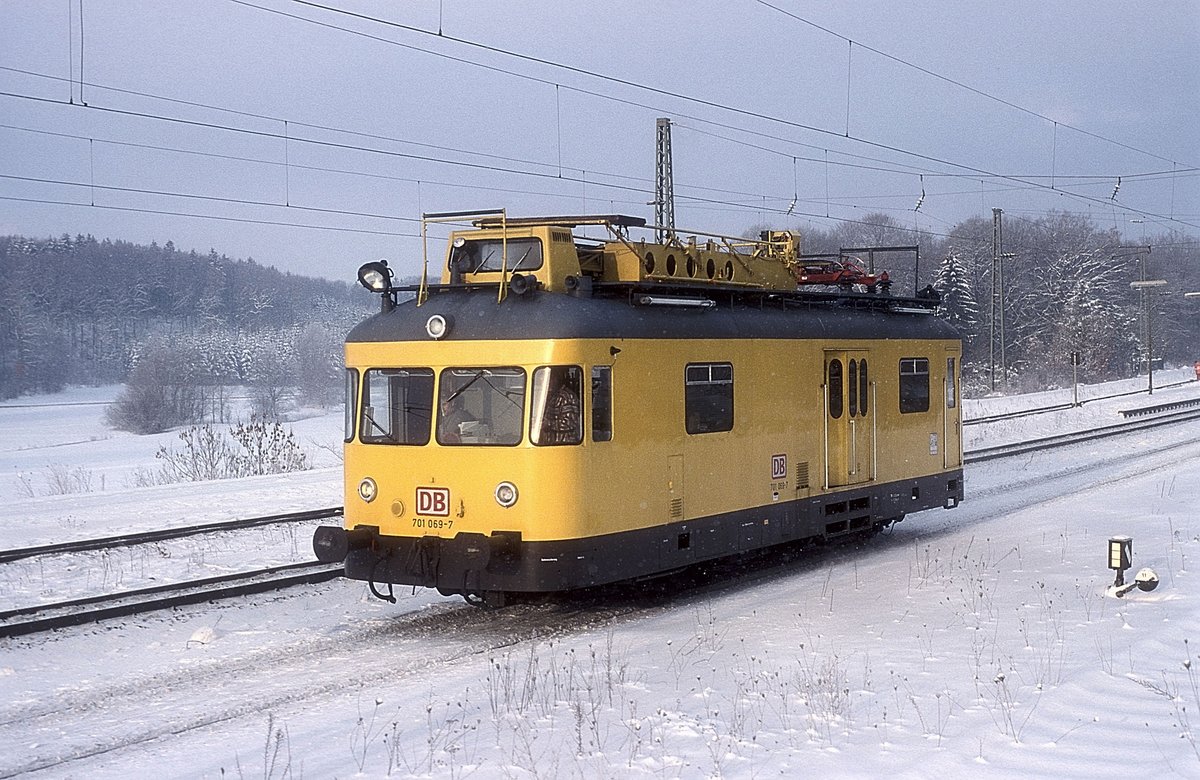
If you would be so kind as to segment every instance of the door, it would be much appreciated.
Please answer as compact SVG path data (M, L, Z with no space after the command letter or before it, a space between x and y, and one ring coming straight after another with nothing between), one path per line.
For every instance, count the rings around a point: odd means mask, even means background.
M870 363L867 350L831 350L825 352L823 385L825 420L826 487L846 486L869 481L875 477L875 402Z
M943 422L944 468L955 468L962 465L961 409L959 394L958 354L946 354L944 385Z

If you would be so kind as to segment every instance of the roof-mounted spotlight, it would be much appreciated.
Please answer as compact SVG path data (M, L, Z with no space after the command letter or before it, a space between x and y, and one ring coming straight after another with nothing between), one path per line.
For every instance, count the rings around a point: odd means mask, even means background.
M396 305L391 293L392 288L391 283L392 274L385 258L381 260L367 263L361 266L358 271L358 282L369 291L382 294L381 312L386 313L391 311Z
M369 262L361 266L358 271L358 282L370 291L377 293L386 293L390 291L391 285L391 274L386 260Z

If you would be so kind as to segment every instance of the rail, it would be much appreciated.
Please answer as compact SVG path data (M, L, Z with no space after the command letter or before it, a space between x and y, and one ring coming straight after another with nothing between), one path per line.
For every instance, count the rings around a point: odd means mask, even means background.
M1151 419L1110 425L1083 431L1053 435L1011 444L974 449L964 453L964 463L974 463L1036 451L1086 442L1200 418L1200 409L1170 413Z
M1053 405L967 419L962 420L962 425L967 426L1014 419L1073 408L1076 404L1067 402ZM1098 401L1138 395L1147 392L1143 389L1136 390L1084 399L1079 402L1079 406ZM1163 389L1182 386L1195 383L1200 380L1189 379L1183 381L1160 385L1158 389Z
M55 544L5 550L0 550L0 564L31 557L51 555L127 546L230 530L235 530L266 525L322 519L339 516L344 509L340 506L321 509L210 523L192 526L164 529L107 537L79 540Z
M1126 418L1143 416L1151 414L1155 414L1163 412L1189 408L1195 406L1200 406L1200 398L1190 399L1119 411L1122 416Z
M339 565L310 561L203 579L16 609L0 612L0 638L20 636L163 609L278 590L296 585L324 582L342 576L343 568ZM43 613L44 617L25 620L13 620Z

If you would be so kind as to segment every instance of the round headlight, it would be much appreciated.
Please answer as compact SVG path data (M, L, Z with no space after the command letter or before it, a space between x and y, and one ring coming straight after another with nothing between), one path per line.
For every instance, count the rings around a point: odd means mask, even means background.
M428 319L426 325L426 330L428 335L435 340L443 338L448 332L450 328L450 322L447 317L439 314L434 314Z
M499 505L505 508L509 508L517 502L518 496L518 492L516 486L510 482L505 481L500 483L496 488L494 495L496 500Z
M368 503L374 500L377 495L377 484L372 478L366 477L358 484L358 494L361 499Z

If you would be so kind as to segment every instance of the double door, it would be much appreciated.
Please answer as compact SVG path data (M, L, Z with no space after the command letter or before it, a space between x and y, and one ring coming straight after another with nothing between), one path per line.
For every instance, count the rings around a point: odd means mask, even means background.
M829 350L824 353L824 381L825 441L826 487L847 486L869 481L875 478L875 384L872 380L867 350Z

